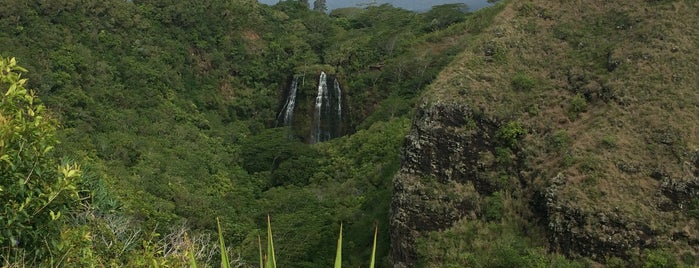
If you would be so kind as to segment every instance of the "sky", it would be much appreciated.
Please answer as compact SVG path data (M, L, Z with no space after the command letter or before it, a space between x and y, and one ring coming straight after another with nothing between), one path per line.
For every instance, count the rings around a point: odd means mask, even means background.
M374 2L378 5L386 3L393 5L393 6L415 11L428 11L432 6L437 5L455 3L464 3L468 5L471 11L479 9L488 5L487 0L375 0L377 1L369 0L326 0L329 11L335 9L345 7L355 7L363 3ZM258 0L262 3L273 5L281 0ZM312 4L314 0L308 0Z

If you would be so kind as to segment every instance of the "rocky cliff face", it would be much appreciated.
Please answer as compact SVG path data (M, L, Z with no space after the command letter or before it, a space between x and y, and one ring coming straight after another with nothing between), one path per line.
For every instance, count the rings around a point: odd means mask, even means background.
M694 254L699 247L699 236L695 220L688 220L683 216L696 207L689 203L699 197L699 179L696 175L699 168L696 164L687 163L690 172L684 178L663 178L652 188L638 194L651 194L645 198L638 198L647 203L649 211L631 213L623 210L624 203L613 204L611 209L586 207L574 202L574 198L566 196L567 188L577 187L570 184L570 179L561 174L550 180L550 184L545 190L545 199L547 229L552 249L557 250L571 257L588 257L603 262L610 256L630 260L641 257L644 250L660 247L674 247L680 250L676 253ZM639 199L625 202L637 202Z
M439 102L423 105L419 110L405 144L401 169L394 179L394 194L391 209L391 258L395 267L415 267L418 261L416 245L418 237L428 232L448 229L459 220L482 220L485 207L483 200L494 192L506 189L520 193L518 202L530 208L531 222L540 222L548 237L550 250L573 258L588 257L603 263L610 257L632 260L640 258L644 250L671 245L687 253L699 249L699 234L695 221L683 217L692 207L691 201L699 197L699 152L687 152L689 161L685 163L688 173L684 178L658 177L652 187L638 190L652 195L634 200L619 200L620 204L605 204L598 207L590 207L587 201L579 201L581 188L578 182L562 173L548 179L525 174L541 174L542 172L528 169L523 163L525 153L519 152L513 155L508 167L504 167L495 157L502 143L496 136L503 124L464 104ZM644 202L648 211L629 212L625 202ZM631 171L652 175L658 172L652 168ZM512 180L502 181L503 170Z

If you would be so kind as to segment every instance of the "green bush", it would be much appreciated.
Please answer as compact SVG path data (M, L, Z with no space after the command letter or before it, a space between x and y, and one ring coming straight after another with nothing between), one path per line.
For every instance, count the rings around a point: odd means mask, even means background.
M486 197L486 204L484 214L484 218L488 221L499 221L503 218L504 208L502 193L500 192L496 192L491 195Z
M526 130L516 121L511 121L499 128L496 134L497 139L504 145L513 148L517 146L518 140L522 138L526 134Z
M644 268L665 268L678 267L677 261L671 253L666 250L660 249L654 249L650 250L644 250Z
M537 85L537 81L533 78L522 72L518 72L512 79L511 83L512 87L514 90L523 91L527 91L532 89Z
M550 135L548 139L548 151L561 152L569 148L572 144L572 137L564 130L559 130Z
M580 94L576 94L570 102L570 103L567 110L569 117L573 118L577 118L578 117L580 113L588 111L587 110L587 106L588 106L586 98L582 95Z

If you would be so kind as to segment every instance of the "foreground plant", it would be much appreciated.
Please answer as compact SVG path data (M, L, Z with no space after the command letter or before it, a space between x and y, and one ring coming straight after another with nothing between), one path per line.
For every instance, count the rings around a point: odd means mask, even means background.
M260 256L260 268L276 268L276 263L272 236L271 223L270 218L268 215L267 224L267 234L268 238L267 249L267 254L265 255L262 254L261 240L258 235L259 252ZM342 242L343 224L340 225L340 230L337 242L336 255L333 268L342 268ZM369 268L373 268L375 265L375 259L376 245L378 230L378 226L375 226L374 238ZM263 260L267 260L264 263Z
M0 205L0 250L0 260L6 265L17 262L36 265L40 262L47 262L52 266L60 266L62 262L71 260L73 245L64 245L60 236L62 231L64 215L78 206L80 200L78 182L81 178L81 171L79 166L75 164L61 163L53 153L54 147L58 142L55 136L57 123L48 116L44 107L32 91L25 88L26 80L20 75L28 70L16 65L16 59L0 58Z
M258 235L259 260L260 268L276 268L276 262L272 235L271 222L270 216L268 214L267 223L267 252L263 255L261 241L261 239ZM221 250L221 268L231 268L230 263L229 263L225 244L219 218L216 218L217 222L219 242L220 252ZM342 268L342 232L343 226L341 223L339 236L337 241L336 258L335 256L334 268ZM374 238L369 268L374 268L375 264L375 259L376 245L378 230L378 226L375 226ZM187 253L190 266L194 268L198 267L195 258L194 253L191 251Z
M335 259L334 268L341 268L342 258L342 227L343 225L341 223L340 227L340 231L337 243L336 257Z

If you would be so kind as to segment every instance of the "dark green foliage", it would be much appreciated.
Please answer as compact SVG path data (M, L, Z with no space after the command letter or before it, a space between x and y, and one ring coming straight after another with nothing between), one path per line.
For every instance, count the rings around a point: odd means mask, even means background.
M319 258L336 235L335 223L345 222L347 265L366 264L373 225L379 224L378 258L386 257L389 243L387 225L393 175L400 168L400 146L407 132L411 111L417 95L462 48L461 35L479 31L492 21L493 13L463 17L465 10L448 9L452 13L424 15L385 5L326 14L308 9L308 1L283 1L272 7L258 5L253 1L65 1L7 2L0 15L0 47L17 57L30 68L28 87L36 88L62 127L56 134L62 141L54 151L88 161L91 172L84 186L92 191L84 208L76 209L70 197L59 201L67 206L53 209L83 215L60 231L61 225L48 226L31 243L38 245L41 238L62 235L64 248L81 248L68 254L74 266L150 266L156 261L166 267L168 258L159 250L168 243L158 240L185 222L192 235L216 231L215 217L220 215L226 242L247 257L255 247L245 247L249 236L265 224L260 220L270 211L279 227L280 260L303 267L327 267L331 260ZM306 74L305 87L310 88L317 71L329 68L338 75L345 91L347 131L353 135L313 146L289 138L288 129L272 129L285 83L294 74ZM135 244L125 245L126 234L115 232L114 221L139 232ZM88 233L123 247L123 251L84 239ZM446 31L424 32L436 18L440 29L452 24ZM53 168L41 170L45 176L58 172ZM43 146L55 145L52 135ZM55 165L53 156L40 159ZM42 223L52 222L42 213ZM314 243L306 243L308 237L314 237Z
M695 198L691 200L688 206L688 212L687 210L688 215L697 219L699 219L699 198Z
M495 159L496 163L502 167L507 167L513 164L513 158L514 156L512 150L508 147L496 147L495 150Z
M488 221L499 221L503 218L504 209L502 193L500 192L496 192L491 195L486 197L486 201L484 214L484 218Z
M284 162L291 159L308 158L318 158L317 153L305 144L299 141L289 140L287 129L280 128L262 130L259 134L252 136L241 143L241 149L242 165L248 172L252 173L264 171L274 171Z
M586 98L582 95L580 94L576 94L571 100L567 110L569 117L573 118L577 118L578 117L580 113L587 111L587 102Z
M520 72L518 72L512 79L511 83L514 90L523 91L527 91L532 89L537 85L537 81L533 78L524 73Z
M611 257L606 259L606 266L610 268L622 268L626 267L626 262L623 260L617 257Z
M689 252L686 252L680 256L681 261L685 264L688 265L695 265L697 259L696 256Z
M528 16L537 17L545 19L549 19L553 18L549 11L546 10L540 7L539 7L532 3L524 3L518 10L521 16Z
M547 150L552 151L562 152L568 149L571 145L573 141L571 136L564 130L559 130L550 135L547 144Z

